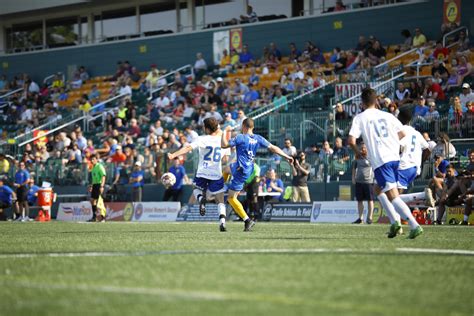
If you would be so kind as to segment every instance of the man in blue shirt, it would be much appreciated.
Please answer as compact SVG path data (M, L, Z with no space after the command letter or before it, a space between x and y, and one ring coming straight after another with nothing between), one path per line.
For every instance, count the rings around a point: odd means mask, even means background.
M242 49L242 51L239 55L239 60L240 64L244 65L250 64L254 62L254 56L248 50L248 46L246 45L244 45Z
M27 197L28 189L27 185L28 185L30 179L30 175L26 168L25 162L21 161L19 165L20 169L16 172L14 185L17 189L16 190L17 199L16 215L17 220L25 221L29 220L29 207Z
M278 192L281 194L278 196L276 196L266 200L269 201L283 201L284 191L285 191L284 186L282 180L276 177L276 173L275 170L271 169L267 171L267 177L265 185L266 187L266 191L269 192Z
M30 206L34 206L37 202L38 193L37 192L41 188L34 184L34 180L32 177L29 182L27 196L28 203Z
M142 165L140 161L136 161L138 162L135 162L133 171L130 176L130 184L132 184L132 198L133 202L141 202L142 200L142 188L144 184L144 172L141 167Z
M13 200L17 198L16 197L14 191L8 186L4 184L4 178L0 176L0 221L4 221L6 220L6 216L4 212L5 209L12 206Z
M226 138L227 133L223 133L221 147L223 148L235 147L237 154L237 161L231 165L232 178L230 184L229 183L228 201L234 210L244 222L244 231L250 231L255 224L256 223L249 218L242 205L237 198L246 181L251 175L253 173L254 165L254 158L258 149L261 147L266 148L270 151L279 155L287 160L291 165L293 162L293 158L287 155L278 147L273 145L260 135L253 134L254 122L252 118L246 118L242 123L242 133L233 138L228 141ZM232 127L228 126L225 131L231 131Z
M173 174L176 178L175 184L169 188L167 188L164 194L163 201L168 201L172 198L172 201L180 201L182 193L182 188L184 184L188 182L185 168L180 164L179 156L172 160L174 165L169 168L169 172Z
M259 98L259 94L255 89L254 85L251 82L248 86L250 90L246 93L245 93L243 101L245 105L250 105Z
M416 106L414 107L413 118L420 117L422 117L423 118L428 111L430 109L425 105L426 103L426 101L423 96L421 96L418 98L418 102Z

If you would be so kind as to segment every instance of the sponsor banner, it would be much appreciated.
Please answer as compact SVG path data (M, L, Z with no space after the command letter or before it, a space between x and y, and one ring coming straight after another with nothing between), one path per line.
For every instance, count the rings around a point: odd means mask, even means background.
M355 201L332 201L328 202L313 202L311 218L311 222L316 223L351 223L357 219L358 215L357 202Z
M144 221L142 222L151 221L176 221L178 213L180 210L181 206L180 202L140 202L138 203L133 203L133 215L131 218L132 221Z
M213 33L213 60L215 65L220 65L220 61L222 58L224 49L227 49L230 56L230 49L229 51L230 41L229 32L227 29L226 31L222 31L216 32Z
M443 24L454 23L458 24L456 25L460 25L461 19L461 0L444 0L443 7Z
M202 222L219 221L219 213L217 208L217 204L206 204L206 214L203 216L200 215L199 210L199 204L193 204L191 205L187 205L182 208L177 217L176 221L191 221Z
M236 29L231 29L230 32L230 45L229 54L232 49L235 49L239 54L242 50L242 45L243 41L242 34L242 28L238 28Z
M57 219L59 221L86 221L92 218L92 209L91 205L89 201L83 201L85 202L69 203L60 203L58 208Z
M464 207L462 206L456 206L454 207L446 207L446 224L458 224L462 222L463 221L464 211ZM474 225L474 216L470 216L469 221L470 225Z
M131 203L119 202L107 202L106 204L105 202L106 212L106 220L109 221L130 221L131 217L133 213L133 204Z
M361 93L364 88L368 85L372 87L376 86L380 84L380 82L372 82L368 83L364 82L354 82L350 83L341 83L335 85L335 98L336 102L340 102L347 99L355 96ZM343 107L346 113L350 116L354 116L362 111L362 106L360 97L356 97L350 101L343 104ZM376 89L378 94L384 93L383 94L393 100L394 90L394 81L386 84Z
M264 207L262 219L266 221L291 221L306 222L310 221L311 214L312 210L312 203L277 204L273 204L267 203Z

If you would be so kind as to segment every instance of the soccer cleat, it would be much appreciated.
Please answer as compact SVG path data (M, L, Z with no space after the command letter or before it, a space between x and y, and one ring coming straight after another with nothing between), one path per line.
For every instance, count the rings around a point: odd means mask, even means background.
M357 221L352 222L352 224L361 224L362 223L362 219L358 218L360 219L355 220Z
M250 220L245 221L244 224L244 232L252 231L250 230L255 226L255 222L254 221L249 219Z
M199 206L199 212L201 216L204 216L206 213L206 204L205 206L206 202L207 202L205 197L203 196L200 201Z
M427 206L434 207L436 202L434 199L432 194L432 190L429 188L425 188L424 192L425 194L425 199Z
M388 238L393 238L402 233L402 227L400 223L401 222L395 222L390 226L390 230L387 235Z
M369 225L373 223L373 220L371 219L367 219L366 221L367 225L368 223Z
M45 211L44 214L44 221L51 221L51 217L49 212Z
M41 210L38 212L38 216L34 219L37 221L41 221L40 222L44 221L44 214L43 210Z
M422 233L423 235L423 230L421 226L419 226L414 229L410 230L410 232L408 238L409 239L415 239L416 237L421 235Z
M92 219L87 220L87 222L96 222L96 218L94 217L90 218Z
M220 232L226 232L227 230L224 224L220 224L219 228Z

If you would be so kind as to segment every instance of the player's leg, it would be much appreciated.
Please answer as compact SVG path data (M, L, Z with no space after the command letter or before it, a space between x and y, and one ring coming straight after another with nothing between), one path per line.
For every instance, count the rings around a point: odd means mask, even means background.
M199 204L199 211L201 216L205 215L206 210L205 206L207 202L206 197L206 191L209 183L208 179L201 178L199 177L195 177L194 181L194 185L193 194L196 200Z
M250 219L244 209L242 204L238 200L238 196L240 192L243 188L246 181L250 174L244 174L241 169L237 168L236 165L233 165L232 170L232 178L230 183L228 187L229 188L228 197L228 201L231 206L238 216L243 220L245 225L244 227L244 231L250 231L255 224L255 222Z
M218 180L210 180L208 189L209 193L215 196L215 199L219 213L219 228L221 232L225 232L226 230L226 208L224 202L224 190L225 192L224 183L224 178L222 178Z
M366 221L367 224L372 224L373 220L374 202L372 198L371 200L367 201L368 207L368 211Z

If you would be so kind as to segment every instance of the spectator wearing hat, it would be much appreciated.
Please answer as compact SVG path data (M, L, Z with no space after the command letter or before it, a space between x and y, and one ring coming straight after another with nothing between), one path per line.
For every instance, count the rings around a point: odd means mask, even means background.
M417 104L414 108L413 113L413 118L415 119L419 117L424 117L427 112L428 112L428 108L426 106L426 101L424 97L422 96L421 95L418 99Z
M16 194L15 193L9 186L5 184L5 180L4 177L0 177L0 221L5 221L6 219L5 209L6 209L12 206L13 202L16 198Z
M133 171L130 176L130 184L132 184L132 198L133 202L141 202L142 200L142 190L144 183L144 172L142 169L142 162L138 161L134 163Z
M228 126L229 126L233 127L237 125L236 124L235 120L232 119L232 114L228 112L225 115L224 122L222 126L222 129L224 129Z
M474 102L474 94L471 89L470 85L467 83L463 83L462 88L462 92L459 96L461 104L463 107L467 107L467 104L471 102Z

